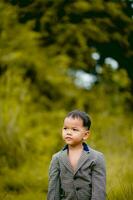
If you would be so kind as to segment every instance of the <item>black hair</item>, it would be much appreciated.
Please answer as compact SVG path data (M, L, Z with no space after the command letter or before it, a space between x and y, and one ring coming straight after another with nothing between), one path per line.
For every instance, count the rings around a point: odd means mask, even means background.
M87 128L89 131L91 124L91 120L89 115L85 112L78 110L74 110L70 112L69 112L66 117L78 118L82 119L83 123L83 126Z

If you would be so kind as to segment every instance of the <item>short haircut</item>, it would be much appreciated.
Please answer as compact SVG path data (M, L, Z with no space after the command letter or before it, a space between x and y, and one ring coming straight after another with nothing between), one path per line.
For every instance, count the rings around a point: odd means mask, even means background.
M85 112L78 110L74 110L70 112L69 112L66 117L76 118L80 118L83 122L83 126L87 128L89 131L91 124L91 120L89 115Z

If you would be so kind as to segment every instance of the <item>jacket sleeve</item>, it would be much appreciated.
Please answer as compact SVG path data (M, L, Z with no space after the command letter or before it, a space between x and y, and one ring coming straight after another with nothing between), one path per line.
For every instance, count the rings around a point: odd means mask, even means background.
M106 198L106 175L105 162L104 157L102 153L99 153L97 157L96 161L93 167L92 174L92 196L91 200L105 200Z
M47 200L60 200L60 171L59 166L58 157L54 155L52 158L49 169L49 178L48 189Z

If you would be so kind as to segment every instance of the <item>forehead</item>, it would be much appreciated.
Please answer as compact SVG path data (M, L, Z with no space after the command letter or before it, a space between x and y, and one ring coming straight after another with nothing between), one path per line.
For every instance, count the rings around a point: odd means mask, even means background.
M83 120L81 118L77 118L67 117L64 119L64 126L68 126L77 127L83 127Z

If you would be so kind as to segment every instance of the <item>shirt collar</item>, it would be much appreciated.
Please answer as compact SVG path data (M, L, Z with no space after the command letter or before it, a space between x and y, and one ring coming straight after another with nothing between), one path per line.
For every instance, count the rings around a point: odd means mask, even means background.
M83 143L83 150L87 152L90 152L89 146L85 143L83 141L82 145ZM62 150L64 151L64 150L68 149L68 145L65 145Z

